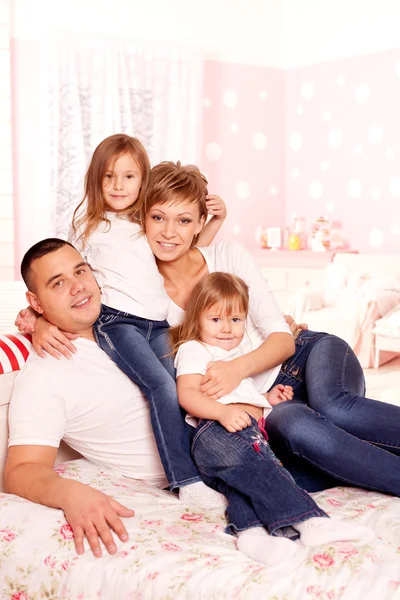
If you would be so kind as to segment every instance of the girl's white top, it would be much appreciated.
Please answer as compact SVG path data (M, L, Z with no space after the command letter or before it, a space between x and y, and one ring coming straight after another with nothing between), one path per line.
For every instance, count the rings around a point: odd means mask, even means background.
M246 324L246 333L241 345L242 350L247 353L259 347L271 333L280 332L291 333L289 328L272 294L266 281L249 253L239 244L222 242L217 245L198 249L204 256L210 273L220 271L235 274L244 280L249 287L249 314ZM262 393L267 392L273 385L282 365L278 365L253 377L257 390ZM171 301L168 317L170 325L178 324L183 320L184 310Z
M178 350L175 360L175 365L177 372L177 376L196 374L205 375L209 362L222 360L227 361L232 360L243 355L243 349L240 345L229 351L219 348L219 347L192 340L181 345ZM237 388L230 393L217 400L223 404L243 403L263 408L264 410L264 417L270 412L271 406L264 396L258 391L252 378L249 377L242 380ZM191 425L196 427L198 423L198 419L190 415L186 415L186 421Z
M106 215L110 222L111 226L102 222L83 244L79 238L80 230L74 237L70 229L69 240L85 258L94 271L97 280L102 293L102 303L114 309L147 319L160 321L167 318L170 300L165 291L163 278L158 271L154 256L140 226L113 212L107 212Z

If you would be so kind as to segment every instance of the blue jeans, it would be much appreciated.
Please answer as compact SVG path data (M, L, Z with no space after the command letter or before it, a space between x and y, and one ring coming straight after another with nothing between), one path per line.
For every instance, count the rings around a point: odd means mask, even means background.
M400 496L400 407L366 398L363 371L354 353L346 342L336 336L308 331L302 331L296 340L296 353L283 364L280 372L273 385L280 384L291 385L294 390L294 400L282 403L274 407L267 419L266 424L271 446L300 486L311 492L346 483L355 486Z
M235 531L240 531L257 526L264 526L271 535L283 534L292 537L298 537L294 531L285 529L292 525L314 517L327 516L307 493L296 484L290 474L284 469L271 450L259 429L255 420L251 418L253 424L240 432L230 433L217 421L201 421L195 431L192 446L192 453L197 466L206 484L222 493L228 498L229 504L227 511L230 528Z
M153 321L134 316L103 305L101 313L94 326L94 331L97 343L128 377L137 384L149 402L151 422L161 461L171 490L202 480L192 460L190 450L193 429L186 423L178 402L175 380L175 372L172 356L167 356L171 351L168 332L169 326L168 321Z

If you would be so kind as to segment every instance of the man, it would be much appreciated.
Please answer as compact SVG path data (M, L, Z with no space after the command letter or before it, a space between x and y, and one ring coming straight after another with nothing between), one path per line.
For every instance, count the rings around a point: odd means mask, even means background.
M117 551L111 530L124 542L129 538L121 517L132 517L135 512L102 493L79 482L60 477L53 469L61 439L90 460L134 479L141 479L159 487L167 487L167 481L158 453L151 427L147 402L138 389L97 345L91 328L100 313L100 291L90 269L75 248L67 242L57 239L47 239L35 245L26 253L21 266L21 272L28 289L27 299L31 307L60 329L80 336L74 341L77 351L69 360L59 360L49 355L44 359L33 353L16 380L10 407L10 430L9 449L5 471L6 491L54 508L62 509L74 533L76 552L81 555L84 550L83 541L86 536L95 557L101 556L100 538L111 555Z

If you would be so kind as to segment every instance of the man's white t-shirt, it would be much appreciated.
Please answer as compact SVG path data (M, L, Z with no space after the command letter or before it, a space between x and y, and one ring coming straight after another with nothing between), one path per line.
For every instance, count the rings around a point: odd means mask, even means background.
M77 231L75 237L70 229L69 240L85 258L95 272L96 278L102 293L102 303L114 309L147 319L161 321L167 318L170 300L165 291L163 279L158 270L154 256L147 241L139 225L130 221L123 216L113 212L107 212L106 215L112 226L102 222L83 244L79 236L82 231Z
M243 350L240 345L229 351L197 341L192 340L181 344L175 358L175 365L177 372L177 376L196 374L205 375L209 362L221 360L227 361L232 360L243 355ZM252 378L249 377L242 380L238 387L230 393L222 397L217 401L223 404L244 403L263 408L265 417L272 408L266 399L257 389ZM190 415L186 415L186 421L191 425L196 427L198 423L198 419Z
M241 245L227 242L222 242L216 245L197 249L203 254L208 267L209 273L218 272L224 272L231 273L243 279L249 287L249 315L246 322L246 332L241 347L245 354L259 347L271 333L282 332L291 334L290 329L283 317L281 312L270 290L267 282L262 275L253 258ZM257 389L261 393L266 392L272 387L282 365L278 364L273 368L252 377ZM171 301L168 316L168 322L172 325L178 324L183 320L184 310Z
M9 415L10 429L9 446L22 445L40 445L58 447L61 439L86 458L103 467L112 469L127 477L137 479L161 488L167 487L168 483L159 456L151 425L148 403L138 388L93 341L80 338L74 341L78 351L69 359L58 360L48 355L44 359L32 352L25 366L17 376L10 405Z

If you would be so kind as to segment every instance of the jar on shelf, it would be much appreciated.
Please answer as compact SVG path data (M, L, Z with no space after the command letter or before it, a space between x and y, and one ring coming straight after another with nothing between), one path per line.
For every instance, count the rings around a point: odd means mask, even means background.
M304 217L294 217L292 225L291 233L296 234L299 238L299 245L301 250L305 250L307 246L306 235L306 225Z
M261 229L260 238L260 247L264 249L267 249L268 247L268 236L267 232L268 228L267 226L263 226Z
M288 243L288 249L293 251L297 251L301 249L300 246L300 238L298 234L293 232L289 234Z
M312 226L311 237L311 249L316 252L322 251L322 252L331 250L331 222L325 216L321 216L316 219Z

